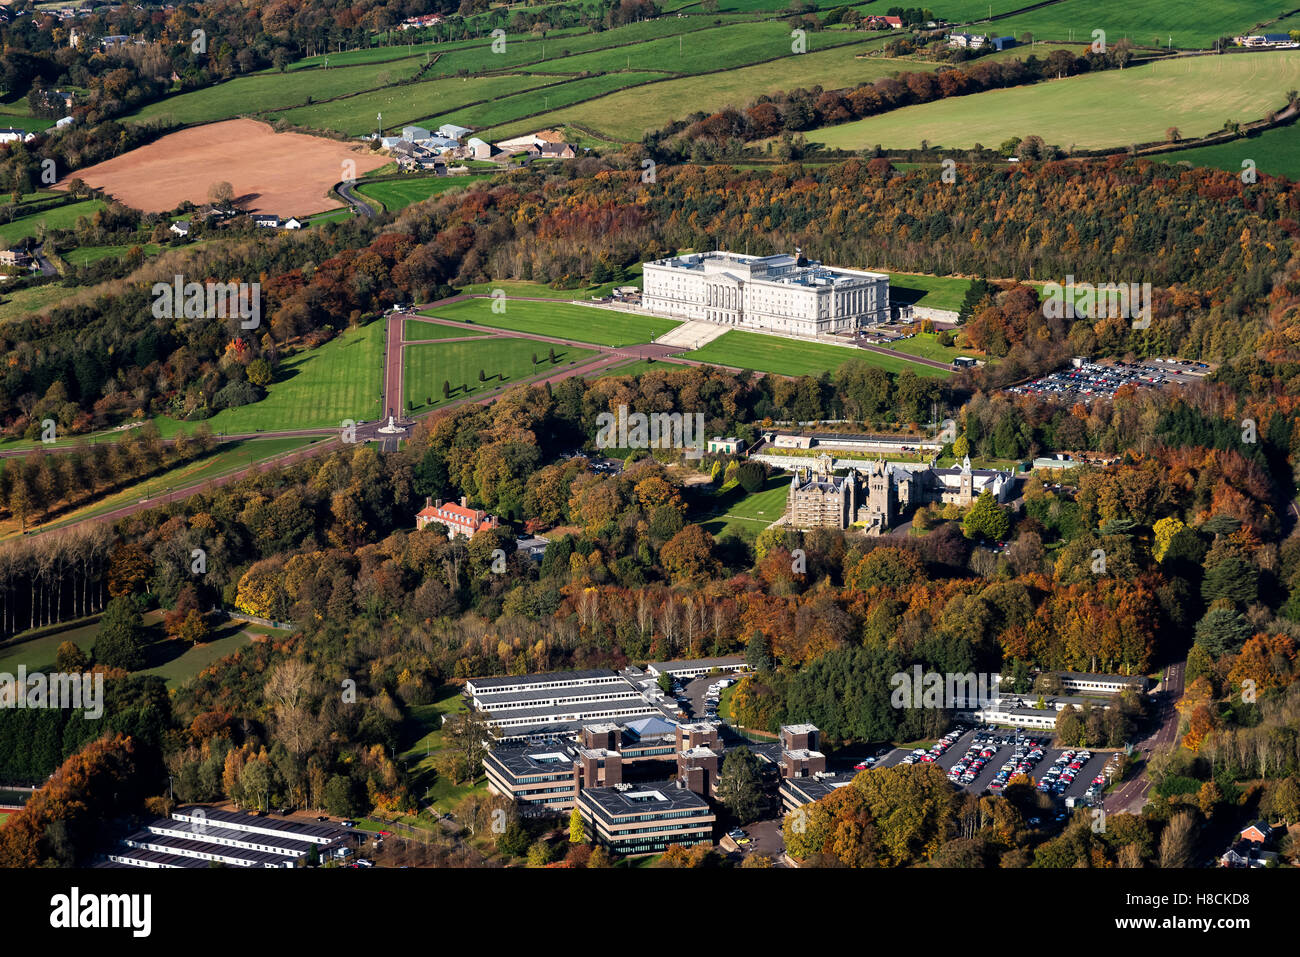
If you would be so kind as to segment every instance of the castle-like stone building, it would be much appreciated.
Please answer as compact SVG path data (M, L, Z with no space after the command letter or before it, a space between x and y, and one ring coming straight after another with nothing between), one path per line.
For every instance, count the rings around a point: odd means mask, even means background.
M851 468L846 475L834 475L830 455L822 455L813 469L797 469L791 482L787 508L788 524L798 529L829 528L845 529L854 524L863 525L867 534L878 535L887 531L914 508L931 503L953 504L968 507L987 489L1000 504L1009 500L1015 488L1015 477L1010 471L973 469L967 456L958 467L937 468L932 461L928 466L879 460L864 463L863 469Z

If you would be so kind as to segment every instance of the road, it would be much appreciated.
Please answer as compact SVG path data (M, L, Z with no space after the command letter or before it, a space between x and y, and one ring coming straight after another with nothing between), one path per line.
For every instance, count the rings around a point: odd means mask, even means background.
M39 266L43 276L50 276L57 275L58 271L49 261L44 254L43 243L33 248L32 253L34 260Z
M355 183L342 182L336 185L335 190L339 196L345 200L354 210L358 214L366 218L373 219L377 213L376 209L367 201L355 193Z
M1169 665L1164 682L1153 695L1157 709L1155 717L1157 723L1151 735L1138 743L1137 750L1143 755L1144 761L1155 751L1173 747L1176 741L1180 716L1175 706L1184 691L1186 660ZM1151 783L1144 764L1138 776L1124 783L1105 800L1105 807L1108 813L1139 813L1146 802Z

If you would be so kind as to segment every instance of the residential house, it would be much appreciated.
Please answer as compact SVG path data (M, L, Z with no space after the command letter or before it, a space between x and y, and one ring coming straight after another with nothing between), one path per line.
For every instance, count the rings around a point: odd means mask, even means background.
M23 247L8 247L0 250L0 265L21 268L30 268L34 262L33 257Z
M1271 838L1273 829L1265 820L1259 819L1252 822L1239 832L1239 839L1259 844L1266 844Z
M577 155L574 147L566 143L554 143L548 142L540 145L538 155L542 158L549 158L568 159L573 158Z
M1263 868L1277 859L1277 852L1262 850L1259 844L1250 840L1239 840L1228 848L1219 859L1220 866L1231 868Z
M179 237L188 237L191 226L189 220L178 220L169 226L169 231Z
M0 143L8 143L21 141L25 142L29 142L35 138L35 134L25 130L13 127L2 127L0 130Z
M459 504L453 503L445 503L440 499L435 502L426 499L426 507L416 514L417 529L422 529L433 523L440 523L447 527L449 539L458 536L471 537L479 531L500 527L498 518L483 511L468 506L467 498L462 497Z
M428 14L409 18L401 22L399 26L401 30L406 31L414 29L421 29L440 24L444 19L441 14Z
M264 228L281 228L281 220L277 215L263 214L256 214L252 216L253 225Z

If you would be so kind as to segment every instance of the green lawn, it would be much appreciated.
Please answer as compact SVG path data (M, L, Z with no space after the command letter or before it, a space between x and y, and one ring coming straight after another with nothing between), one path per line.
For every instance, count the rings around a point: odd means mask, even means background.
M685 359L788 376L812 375L817 376L824 372L834 373L846 361L859 360L896 373L908 368L919 376L948 376L950 372L908 361L900 357L896 359L867 350L793 340L752 332L730 330L701 348L680 354Z
M0 242L10 246L24 238L36 236L38 228L43 225L46 229L69 229L74 227L78 218L84 216L88 217L106 206L101 200L84 200L15 218L12 222L0 224Z
M751 541L761 532L784 514L787 505L790 482L789 476L779 473L770 476L761 490L752 494L747 493L736 483L725 486L716 494L716 503L712 517L701 522L702 527L716 537L731 533Z
M973 280L950 277L941 277L912 274L890 273L890 295L891 301L929 308L958 311Z
M214 432L241 433L316 428L340 428L343 419L374 421L382 414L380 395L383 383L384 322L376 321L360 328L348 330L324 345L288 358L278 366L267 396L260 401L246 406L223 410L206 421ZM166 438L180 429L192 430L198 423L159 418L158 425Z
M936 334L919 332L911 338L882 346L892 350L929 359L950 363L955 357L969 354L969 350L964 351L956 346L943 346L938 343Z
M456 785L437 773L434 764L434 756L444 747L442 721L444 715L464 713L467 709L458 687L448 685L440 689L434 703L410 707L408 719L402 729L402 740L406 746L399 756L411 765L414 777L413 791L422 804L428 801L440 812L450 811L472 790L484 786L486 779L481 775L473 782Z
M353 217L353 212L352 207L345 207L340 209L320 214L310 217L307 221L306 225L311 226L317 226L329 223L346 221Z
M378 202L387 212L397 212L415 203L421 202L454 188L465 186L477 181L490 178L488 174L470 174L461 176L412 176L412 178L359 184L356 191Z
M54 127L54 119L11 113L4 113L0 118L0 125L22 129L29 132L41 133Z
M252 639L239 621L224 622L214 629L209 642L184 648L180 643L163 638L149 649L151 660L157 662L139 673L163 677L169 689L184 684L204 669L251 643Z
M419 319L409 319L404 322L403 331L403 337L405 342L415 342L427 340L461 338L468 336L475 336L486 337L492 334L484 330L480 332Z
M157 675L164 678L168 688L175 688L189 680L205 668L250 643L251 637L240 622L223 622L214 626L210 642L195 646L186 646L166 638L161 626L162 612L154 610L144 616L148 644L145 649L146 665L138 674ZM89 623L56 631L0 649L0 672L12 674L19 665L25 665L29 672L53 670L57 647L65 641L72 641L90 655L101 623L97 619Z
M621 282L613 282L575 289L557 289L538 282L510 280L497 280L481 283L470 283L459 289L462 295L491 295L498 289L502 290L508 298L529 298L552 299L568 301L609 295L614 287L622 285L641 286L640 264L635 264L630 271L638 273Z
M1197 166L1207 166L1226 170L1238 174L1242 173L1244 161L1251 160L1260 174L1286 177L1294 181L1300 180L1300 124L1293 124L1268 130L1254 137L1237 139L1227 143L1181 150L1151 157L1157 161L1174 164L1187 162Z
M492 308L499 300L476 298L437 307L423 314L485 326L569 339L612 347L648 342L680 325L677 321L573 304L504 299L504 312L495 313Z
M1300 85L1300 52L1287 51L1192 58L1101 72L911 106L873 117L809 132L808 139L836 149L857 150L879 144L889 148L918 148L923 140L933 147L968 148L978 143L994 146L1010 136L1036 134L1061 147L1100 148L1163 140L1168 127L1177 127L1185 139L1221 129L1225 120L1252 121L1284 105L1286 92Z
M122 258L132 247L128 245L109 245L105 246L91 246L77 247L59 255L71 265L82 266L94 263L106 258ZM158 245L151 243L140 244L146 257L157 255L160 249Z
M503 336L466 342L436 343L405 348L404 397L410 410L419 413L471 395L476 395L549 370L556 371L595 355L594 351L567 347L555 347L556 362L552 364L548 358L548 344ZM442 388L444 381L451 382L450 399L443 399ZM478 380L480 369L489 377L484 383ZM532 361L535 354L541 360L535 367Z

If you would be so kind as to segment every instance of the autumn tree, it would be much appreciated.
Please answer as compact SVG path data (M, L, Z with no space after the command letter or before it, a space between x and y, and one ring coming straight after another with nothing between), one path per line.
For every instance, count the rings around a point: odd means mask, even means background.
M665 543L660 552L660 560L675 582L699 581L711 577L721 565L713 555L714 539L701 525L692 524L686 526Z

